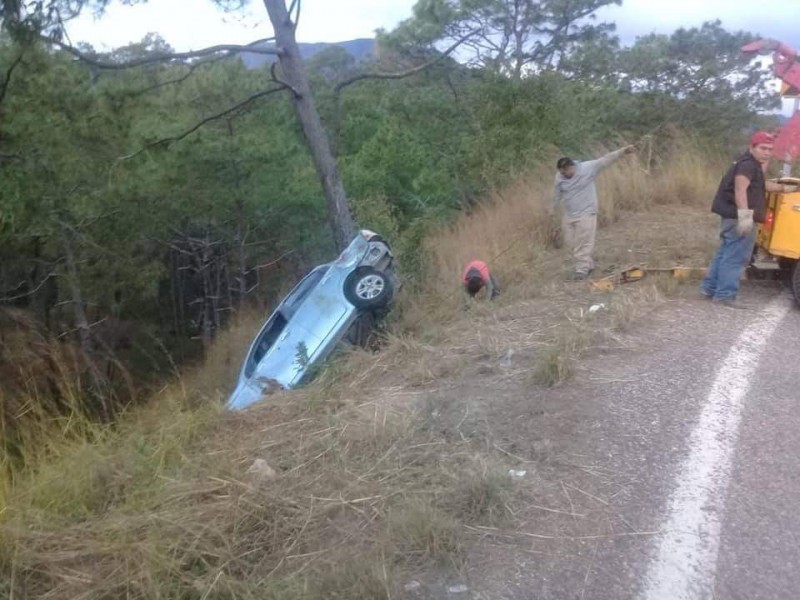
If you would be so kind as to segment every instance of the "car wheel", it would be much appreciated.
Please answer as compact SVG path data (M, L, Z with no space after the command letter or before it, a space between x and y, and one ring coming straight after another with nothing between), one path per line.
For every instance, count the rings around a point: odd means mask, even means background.
M349 275L345 282L344 291L345 297L357 308L361 310L375 309L387 305L391 299L393 293L392 282L386 274L371 267L362 267Z

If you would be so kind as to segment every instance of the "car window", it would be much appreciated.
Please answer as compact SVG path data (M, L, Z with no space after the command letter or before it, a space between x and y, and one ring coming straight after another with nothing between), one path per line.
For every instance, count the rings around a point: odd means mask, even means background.
M283 302L283 308L285 313L291 315L296 309L305 299L313 288L317 285L324 275L328 267L318 267L309 273L286 297Z
M273 319L271 324L261 332L254 345L253 350L247 360L245 371L245 376L250 377L253 373L257 365L276 341L284 329L287 323L287 319L278 311Z

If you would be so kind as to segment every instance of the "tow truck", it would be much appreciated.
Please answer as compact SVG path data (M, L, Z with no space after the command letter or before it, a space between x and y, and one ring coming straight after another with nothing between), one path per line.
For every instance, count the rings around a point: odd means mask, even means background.
M779 269L785 272L796 302L800 307L800 190L789 193L768 192L767 197L767 212L765 222L757 228L756 251L751 266L752 270ZM792 115L776 136L774 146L774 156L783 162L782 176L776 182L794 185L800 183L799 179L791 177L791 168L800 156L800 57L798 51L780 42L770 39L762 39L743 46L741 50L745 56L772 55L774 75L782 82L780 96L794 99L794 110Z

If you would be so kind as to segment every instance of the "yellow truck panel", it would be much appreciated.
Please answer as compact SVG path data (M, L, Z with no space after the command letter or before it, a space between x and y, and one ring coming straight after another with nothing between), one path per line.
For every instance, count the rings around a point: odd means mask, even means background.
M768 193L768 209L767 222L759 228L757 244L773 255L793 259L800 259L800 191L791 193Z

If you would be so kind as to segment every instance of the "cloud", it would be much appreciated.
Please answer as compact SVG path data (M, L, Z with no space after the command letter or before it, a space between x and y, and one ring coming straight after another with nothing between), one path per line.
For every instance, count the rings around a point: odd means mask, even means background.
M251 2L245 10L227 13L218 8L212 0L150 0L142 5L126 6L116 0L111 3L103 17L99 19L88 13L71 23L67 29L73 42L87 41L100 49L109 49L140 41L148 32L156 32L177 50L184 51L222 43L246 43L273 34L262 2ZM393 27L400 21L411 15L413 0L383 0L379 2L366 0L303 0L297 40L305 42L338 41L373 36L376 29Z
M391 29L402 20L411 16L414 2L410 0L337 0L303 0L302 5L304 13L301 17L298 32L298 39L309 42L324 41L328 42L339 41L363 37L372 37L376 29L381 28Z
M769 10L765 10L765 5L754 2L740 2L733 0L624 0L623 5L604 8L598 12L598 19L617 22L617 32L623 44L632 44L636 37L654 32L668 34L681 27L691 28L699 26L705 21L720 19L724 28L731 30L743 30L780 40L791 45L800 45L800 33L795 25L800 22L800 3L796 0L769 0Z
M112 48L141 40L148 32L156 31L178 50L194 49L218 43L245 43L272 34L262 2L252 0L244 11L226 13L217 8L212 0L153 0L134 6L125 6L114 0L101 21L87 14L70 25L69 32L74 41L87 41L99 47ZM800 0L772 0L766 5L736 0L624 0L623 5L604 8L597 12L598 20L616 21L619 35L624 44L631 44L637 36L655 32L668 34L680 27L696 27L705 21L720 18L726 28L736 30L742 29L777 39L800 48ZM298 39L305 42L338 41L371 36L377 28L390 28L411 15L415 0L303 0Z

